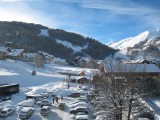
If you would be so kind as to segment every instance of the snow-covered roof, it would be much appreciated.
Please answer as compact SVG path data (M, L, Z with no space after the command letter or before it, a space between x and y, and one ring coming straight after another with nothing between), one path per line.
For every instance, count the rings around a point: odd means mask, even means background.
M30 57L36 57L34 56L38 53L21 53L25 56Z
M160 73L160 69L154 64L111 64L113 65L109 64L106 64L105 67L106 72L139 72L154 73Z
M77 77L76 80L78 80L83 78L90 79L88 77L80 76L81 77Z
M13 56L17 56L21 54L24 50L25 49L11 49L12 52L9 52L8 55Z
M5 108L1 111L7 111L12 108Z
M29 100L25 100L17 104L20 106L31 107L34 105L35 101L32 99L27 99Z
M22 107L24 108L20 111L27 112L31 109L34 109L31 107Z
M66 62L66 60L64 59L58 58L54 58L54 61L57 62L57 61L60 62Z

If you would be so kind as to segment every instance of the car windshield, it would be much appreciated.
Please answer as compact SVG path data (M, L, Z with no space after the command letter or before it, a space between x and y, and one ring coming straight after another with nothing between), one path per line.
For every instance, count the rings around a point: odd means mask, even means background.
M27 113L22 111L21 110L20 115L26 115Z
M8 113L5 111L1 111L1 113Z
M44 111L48 111L45 109L41 109L41 111L46 112Z

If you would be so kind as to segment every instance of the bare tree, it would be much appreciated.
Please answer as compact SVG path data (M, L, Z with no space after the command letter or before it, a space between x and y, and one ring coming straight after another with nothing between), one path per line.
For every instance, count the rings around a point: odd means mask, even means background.
M36 54L34 60L35 66L38 67L44 67L44 60L42 56L38 54Z
M144 106L141 101L141 98L150 94L152 94L152 91L148 92L147 89L148 89L147 82L147 77L146 73L144 76L145 68L144 69L143 67L144 71L137 65L133 64L127 64L127 65L116 63L112 63L111 61L111 63L105 66L105 71L106 69L105 76L103 73L100 77L94 84L97 90L98 89L100 91L100 95L101 95L103 99L102 100L105 108L102 108L109 112L109 114L106 115L108 120L112 119L113 120L120 120L125 119L130 120L131 116L131 114L135 114L139 112L141 109L141 113L143 111L144 107Z

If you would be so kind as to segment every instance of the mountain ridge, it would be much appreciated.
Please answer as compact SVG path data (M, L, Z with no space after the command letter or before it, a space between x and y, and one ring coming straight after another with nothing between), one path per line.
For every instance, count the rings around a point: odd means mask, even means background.
M60 29L54 29L38 24L19 22L15 22L17 21L12 22L8 22L2 21L4 22L0 22L0 45L4 45L6 42L10 42L14 43L10 46L16 48L23 48L27 52L43 51L60 58L67 59L65 60L71 61L77 56L90 56L94 59L103 59L107 56L112 55L114 54L116 50L105 45L92 38L82 36L82 35L76 33L68 32L64 30ZM79 51L74 50L77 48Z
M158 29L151 31L147 31L143 32L136 36L127 38L114 43L109 45L111 47L115 49L119 49L119 52L115 54L115 57L122 57L127 59L150 58L148 57L157 59L159 57L160 59L160 30Z

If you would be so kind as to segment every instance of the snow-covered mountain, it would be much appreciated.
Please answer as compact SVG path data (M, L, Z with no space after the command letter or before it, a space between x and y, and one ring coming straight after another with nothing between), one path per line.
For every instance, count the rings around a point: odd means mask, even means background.
M119 49L120 51L115 54L115 57L123 58L127 58L128 57L129 59L142 58L160 58L160 29L156 29L158 30L150 31L146 31L134 37L127 38L114 43L107 44L111 47L115 49Z

